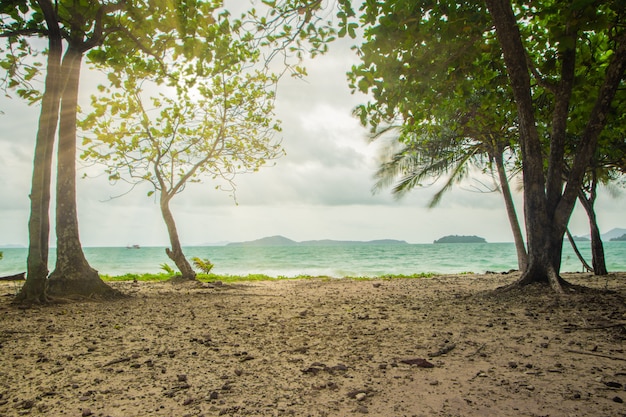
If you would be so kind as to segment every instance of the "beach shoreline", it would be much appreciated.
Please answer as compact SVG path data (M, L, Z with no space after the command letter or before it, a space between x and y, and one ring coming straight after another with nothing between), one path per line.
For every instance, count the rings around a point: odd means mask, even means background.
M224 283L197 283L174 285L164 282L107 282L130 297L110 302L86 301L20 309L10 304L17 287L14 283L0 283L0 363L0 415L135 416L343 416L367 414L378 416L626 416L626 375L624 371L626 328L626 272L599 278L589 274L563 274L568 281L580 286L563 297L556 297L544 286L534 286L501 294L492 291L515 280L516 274L437 275L418 279L294 279Z

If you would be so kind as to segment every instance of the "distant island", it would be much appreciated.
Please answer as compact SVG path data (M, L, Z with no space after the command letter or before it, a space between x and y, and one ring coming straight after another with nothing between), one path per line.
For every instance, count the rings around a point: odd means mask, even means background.
M624 236L625 234L626 236L626 229L622 228L614 228L608 232L605 233L601 236L603 240L608 241L615 239L619 240L623 240Z
M622 228L614 228L608 232L602 234L601 239L606 242L609 241L622 241L626 240L626 229ZM591 240L591 235L579 236L573 236L574 241L581 241L585 242Z
M485 239L481 237L475 236L465 236L453 235L449 235L441 238L433 242L434 244L447 243L487 243Z
M293 246L297 245L308 246L321 246L344 245L389 245L408 244L406 241L386 239L367 241L353 241L323 240L311 240L298 242L282 236L271 236L251 241L241 242L232 242L227 244L227 246Z

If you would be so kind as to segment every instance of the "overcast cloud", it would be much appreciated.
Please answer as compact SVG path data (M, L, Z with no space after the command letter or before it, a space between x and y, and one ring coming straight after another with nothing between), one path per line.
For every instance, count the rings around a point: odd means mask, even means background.
M425 207L437 186L415 190L402 201L395 201L388 192L372 195L372 176L377 167L378 144L367 141L367 132L351 114L353 108L367 99L363 95L350 95L345 74L356 60L347 43L332 45L330 54L305 63L310 76L304 80L284 79L278 91L277 115L282 121L283 130L278 136L288 154L256 173L237 177L237 205L227 192L215 190L210 180L190 186L173 200L172 207L183 243L187 245L248 240L279 234L295 240L326 239L367 240L389 238L405 240L412 243L426 243L448 234L478 234L491 242L512 241L501 197L498 193L485 194L469 191L470 185L457 188L445 196L440 206L430 210ZM78 180L78 204L82 243L86 246L121 246L133 244L161 246L168 244L167 234L155 199L146 197L149 187L141 186L126 195L112 199L128 190L121 184L112 187L102 174L98 177ZM38 108L29 108L17 99L0 98L0 135L0 244L27 244L28 199L38 112ZM605 232L614 227L626 227L623 211L624 194L615 199L602 192L597 205L600 228ZM571 232L582 235L588 233L587 220L582 210L577 209L572 220ZM95 76L85 71L81 83L81 96L86 99L95 89ZM517 195L518 211L522 218L521 196ZM102 170L91 167L86 171L93 174ZM84 110L89 101L83 99Z

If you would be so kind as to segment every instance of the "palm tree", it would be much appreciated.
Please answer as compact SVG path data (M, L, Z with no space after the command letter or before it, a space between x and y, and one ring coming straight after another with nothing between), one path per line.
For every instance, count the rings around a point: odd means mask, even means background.
M395 184L391 193L400 198L426 180L432 182L447 175L443 186L433 197L428 205L431 209L437 205L448 190L467 177L473 167L481 169L496 170L499 189L503 196L517 252L519 269L524 270L526 266L526 250L513 200L506 168L505 155L514 156L515 152L510 146L515 130L493 124L482 124L479 130L476 115L465 114L458 123L454 123L456 129L445 126L430 126L426 130L422 127L415 129L405 126L400 128L400 135L395 138L395 142L403 144L402 148L383 161L375 175L376 182L372 190L376 192ZM391 127L379 132L378 136L396 127ZM513 169L513 175L519 170Z

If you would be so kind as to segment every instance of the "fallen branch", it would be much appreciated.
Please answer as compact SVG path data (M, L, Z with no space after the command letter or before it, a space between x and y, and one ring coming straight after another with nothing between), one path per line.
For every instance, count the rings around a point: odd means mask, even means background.
M128 362L132 359L129 357L125 357L123 358L115 359L108 362L103 365L103 367L107 367L112 365L125 362Z
M567 352L572 353L587 355L592 356L605 358L609 359L616 360L626 361L626 358L621 357L617 357L608 355L591 352L575 350L568 349Z
M476 351L466 357L471 357L476 355L482 351L485 347L487 345L483 343Z
M429 357L437 357L446 354L452 350L456 347L456 343L453 343L446 345L438 350L439 351L433 352L428 354Z
M600 330L612 328L617 327L626 327L626 322L621 322L617 323L614 323L602 325L594 326L584 326L586 327L572 325L570 326L565 327L566 332L567 331L578 330Z

